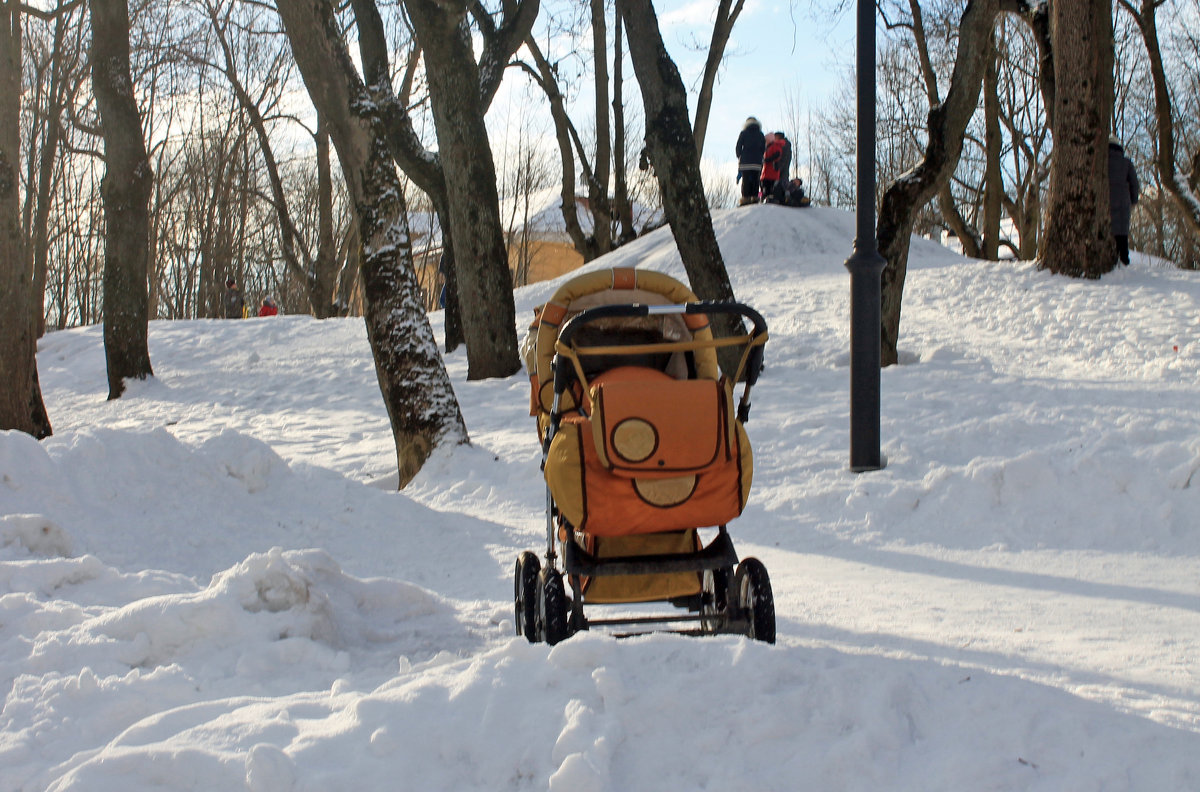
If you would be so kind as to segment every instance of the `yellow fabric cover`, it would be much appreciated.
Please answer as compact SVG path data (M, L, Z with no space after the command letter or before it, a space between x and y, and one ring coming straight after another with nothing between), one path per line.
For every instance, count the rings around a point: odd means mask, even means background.
M560 328L570 316L586 308L606 304L678 304L698 301L696 295L682 283L666 274L649 270L626 268L612 268L585 273L565 282L542 308L537 321L533 355L525 358L532 380L535 408L549 412L552 396L552 362ZM695 350L694 355L697 379L716 380L720 377L715 347ZM684 320L693 339L704 341L712 339L712 331L703 315L690 315ZM539 434L543 426L539 420Z
M693 571L681 573L622 575L591 578L584 581L584 601L590 603L627 603L659 601L697 594L701 591L701 576ZM681 554L695 552L699 547L695 530L682 531L630 537L615 537L591 540L589 551L600 558L671 553Z

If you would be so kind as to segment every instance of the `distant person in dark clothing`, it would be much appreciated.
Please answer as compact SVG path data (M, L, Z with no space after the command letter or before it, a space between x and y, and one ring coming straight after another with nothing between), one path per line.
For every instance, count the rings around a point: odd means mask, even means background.
M802 178L796 177L785 183L781 180L776 186L774 193L774 202L793 207L808 207L811 203L810 199L806 196Z
M237 319L244 318L244 299L234 279L231 275L226 282L226 289L223 298L223 314L226 319Z
M755 203L759 200L760 178L766 146L765 138L758 120L751 115L746 121L743 129L739 136L735 149L739 164L739 177L741 184L741 195L740 206Z
M1110 137L1108 155L1109 194L1112 233L1116 242L1119 262L1127 267L1130 263L1128 240L1132 206L1139 202L1140 186L1136 171L1130 159L1126 156L1119 140L1115 135Z

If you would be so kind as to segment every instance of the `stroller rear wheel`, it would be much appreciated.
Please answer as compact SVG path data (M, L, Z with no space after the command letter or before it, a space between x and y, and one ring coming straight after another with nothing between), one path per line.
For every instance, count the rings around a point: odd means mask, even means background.
M536 614L538 586L538 577L540 570L540 562L535 553L525 551L520 554L516 563L514 579L515 626L517 635L523 635L529 642L536 642L538 638L536 628Z
M700 612L701 628L705 633L716 633L724 629L729 619L729 588L734 572L732 567L703 571Z
M561 574L553 568L545 568L538 573L537 611L537 637L550 645L554 645L570 636L568 613L569 607Z
M739 607L743 612L747 623L745 634L750 638L772 644L776 641L775 611L771 586L765 566L757 558L747 558L738 565L735 581Z

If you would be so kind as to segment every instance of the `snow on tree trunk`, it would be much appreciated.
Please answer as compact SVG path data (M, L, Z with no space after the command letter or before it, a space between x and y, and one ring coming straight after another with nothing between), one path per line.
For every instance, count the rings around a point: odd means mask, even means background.
M469 441L465 424L424 310L412 260L411 243L401 198L401 187L388 146L379 104L362 82L336 26L331 0L297 0L279 5L279 12L303 79L313 102L326 119L355 206L362 256L360 264L366 304L364 315L380 387L393 431L401 488L414 477L435 447Z

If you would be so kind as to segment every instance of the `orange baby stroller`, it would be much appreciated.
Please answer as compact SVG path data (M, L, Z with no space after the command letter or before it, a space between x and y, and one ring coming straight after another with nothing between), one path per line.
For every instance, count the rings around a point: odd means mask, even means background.
M531 414L536 416L547 490L545 566L535 552L523 551L515 564L514 588L516 632L531 641L553 644L596 625L648 626L691 622L690 634L735 633L774 643L775 611L767 569L755 558L739 561L725 524L743 512L752 477L752 455L743 424L748 420L750 391L761 368L767 332L762 316L741 303L702 303L680 282L662 273L625 267L585 273L565 283L539 311L523 350L531 379ZM735 314L752 323L752 330L734 338L714 339L708 316L717 313ZM718 369L717 347L740 347L739 375L730 382ZM630 612L632 603L668 602L676 608L667 615ZM624 606L625 613L606 619L585 615L585 605ZM734 380L742 382L742 399L734 405ZM702 531L716 533L706 544Z

